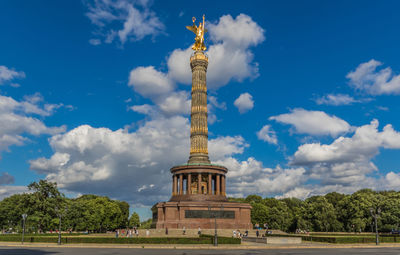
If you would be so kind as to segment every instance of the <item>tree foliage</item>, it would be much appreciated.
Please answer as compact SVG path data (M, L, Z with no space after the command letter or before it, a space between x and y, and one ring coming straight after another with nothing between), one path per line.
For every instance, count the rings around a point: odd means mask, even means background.
M41 180L41 181L31 183L28 187L30 193L18 194L6 198L0 202L0 228L6 231L10 229L20 231L22 218L21 215L25 213L28 215L26 223L26 228L28 232L45 232L58 229L60 215L62 219L62 230L102 232L119 228L124 228L128 226L129 210L129 204L125 202L111 199L107 197L92 195L84 195L78 198L72 199L66 198L58 189L56 183Z
M139 215L135 212L134 211L129 219L129 224L127 225L131 228L135 227L139 227L140 225L140 220Z
M297 229L312 231L345 231L350 232L354 231L359 232L373 231L373 219L370 212L370 208L375 209L380 208L382 211L378 219L378 230L387 232L400 227L400 192L392 191L381 191L377 192L369 189L362 189L350 195L334 192L321 196L313 196L303 201L299 199L293 198L278 199L272 198L262 198L257 195L250 195L244 199L234 198L230 198L230 201L242 202L246 202L251 204L253 208L251 212L251 220L253 224L258 223L261 227L266 223L270 229L280 229L284 231L293 232Z

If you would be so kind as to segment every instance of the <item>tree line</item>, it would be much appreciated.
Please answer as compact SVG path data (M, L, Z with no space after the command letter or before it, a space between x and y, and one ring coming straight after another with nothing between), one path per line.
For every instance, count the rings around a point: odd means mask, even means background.
M129 204L123 201L113 200L107 197L92 195L84 195L73 199L67 198L58 189L56 183L49 182L45 180L41 180L38 182L34 182L28 185L29 193L15 194L0 201L0 228L4 231L16 231L20 232L22 227L22 214L27 214L26 225L26 232L37 232L35 233L54 231L59 228L59 221L61 215L62 230L98 232L104 232L121 228L139 226L140 220L138 213L133 213L129 218Z
M333 232L370 232L375 231L374 226L374 220L371 214L370 210L377 211L378 207L381 212L378 219L378 230L384 232L388 232L394 229L398 229L400 224L400 192L392 191L375 191L368 189L363 189L351 194L343 194L334 192L321 196L313 196L303 200L292 198L277 199L273 198L263 198L257 195L250 195L245 198L230 198L230 201L245 202L252 204L251 219L252 223L262 225L267 224L270 229L279 229L288 232L295 232L295 230Z
M273 198L263 198L257 195L250 195L245 198L229 198L230 201L243 202L252 204L251 217L252 223L262 225L267 224L270 229L279 229L289 233L297 230L333 232L363 232L374 231L373 226L374 222L370 212L371 209L375 211L379 208L381 212L378 219L378 225L379 231L387 232L400 227L400 192L392 191L373 191L369 189L364 189L351 194L343 194L334 192L321 196L313 196L303 200L292 198L277 199ZM0 201L0 229L4 231L21 231L22 225L22 214L27 214L26 227L27 232L46 232L58 229L60 216L62 220L62 230L98 232L104 232L128 227L132 228L141 224L142 228L150 228L151 219L141 223L138 213L133 213L129 218L129 204L123 201L113 200L105 196L89 195L84 195L74 199L68 198L58 190L56 183L41 180L28 185L29 193L15 194Z

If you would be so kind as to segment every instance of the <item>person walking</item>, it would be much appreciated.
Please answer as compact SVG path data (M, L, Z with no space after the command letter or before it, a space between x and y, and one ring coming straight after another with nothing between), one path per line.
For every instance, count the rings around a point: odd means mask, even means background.
M168 235L168 228L165 229L165 234Z
M259 238L259 230L257 228L256 233L256 237Z
M199 225L198 232L199 237L201 234L201 229Z
M183 235L187 234L186 233L186 229L184 225L183 227Z
M117 229L115 233L115 237L118 238L119 234L119 230Z

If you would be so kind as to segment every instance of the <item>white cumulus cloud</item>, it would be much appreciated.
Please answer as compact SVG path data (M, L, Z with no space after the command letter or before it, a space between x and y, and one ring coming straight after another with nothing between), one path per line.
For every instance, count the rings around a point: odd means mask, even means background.
M225 166L229 169L227 177L227 191L229 196L243 197L252 194L259 194L263 196L268 196L285 192L301 184L305 181L305 174L306 170L302 167L283 169L278 166L274 169L270 168L265 168L261 162L252 157L251 157L244 161L239 161L232 157L226 157L226 158L215 162Z
M242 114L249 111L249 110L253 109L254 105L254 101L252 96L248 93L242 93L234 102L234 104L238 109L241 114Z
M155 12L150 9L150 1L120 0L111 1L109 0L96 0L92 1L88 1L87 4L88 11L86 14L90 21L96 26L96 30L92 33L99 38L92 38L89 42L94 45L97 45L101 43L101 38L106 44L115 41L117 37L122 45L128 41L135 41L142 40L145 36L150 36L154 37L163 32L165 28L164 24L160 21Z
M134 203L150 205L156 201L165 200L170 196L170 177L169 168L187 161L189 152L189 121L185 118L176 116L169 118L160 118L155 120L147 121L134 132L129 132L123 129L113 131L107 128L96 128L86 125L80 126L66 133L53 136L50 140L50 145L55 153L49 158L40 158L30 161L30 167L39 173L46 174L47 179L58 183L61 188L73 192L102 194ZM148 188L152 183L154 187L143 189L143 185ZM142 187L140 194L136 192Z
M50 112L44 108L40 107L38 104L41 100L38 99L38 94L33 95L35 96L27 97L22 101L17 101L10 97L0 95L0 152L6 150L13 145L22 145L30 139L25 135L32 135L37 136L43 134L56 134L65 131L65 127L47 127L43 122L43 121L33 116L34 114L44 116L51 115L52 112Z
M348 73L346 77L349 79L349 85L357 90L365 92L372 95L393 94L400 94L400 75L395 75L391 68L387 67L378 71L377 68L383 65L383 63L372 59L370 61L360 64L355 70Z
M3 185L5 186L0 186L0 201L12 195L21 193L28 192L28 190L26 186L21 186Z
M16 71L13 69L9 69L8 67L1 65L0 66L0 85L1 85L14 79L19 78L25 78L25 73L21 71Z
M31 169L45 175L48 180L57 182L61 188L70 192L81 193L92 193L106 195L134 203L149 206L156 202L167 200L171 194L171 175L169 170L172 166L187 162L189 155L189 135L190 127L188 119L178 116L164 118L159 116L159 118L148 121L133 132L129 132L123 129L113 131L106 128L96 128L86 125L80 126L66 133L53 136L50 140L50 145L55 153L49 158L40 158L30 161ZM222 136L209 141L209 149L211 158L217 162L223 161L235 154L241 154L248 145L241 136ZM251 167L255 164L251 164L247 170L249 174L257 170ZM233 174L238 169L232 169Z
M386 125L381 132L377 129L379 124L377 120L373 120L370 124L358 127L352 137L340 137L330 144L312 143L301 145L295 153L291 161L292 165L307 167L309 169L311 178L323 180L324 184L340 184L346 186L360 187L372 181L367 175L374 171L378 170L371 160L378 154L381 148L392 149L400 149L400 133L394 130L391 125Z
M350 96L345 94L328 94L315 100L318 105L331 105L335 106L346 105L350 105L354 103L359 102L359 100L357 100Z
M148 67L140 67L136 68L130 72L129 81L129 85L133 87L136 92L145 97L152 98L169 93L174 89L174 83L168 78L166 74L163 73L156 70L152 65Z
M335 137L341 134L345 133L349 131L351 127L347 122L335 116L329 115L322 111L310 111L303 109L299 108L297 109L293 109L290 113L273 116L268 119L273 120L286 124L290 124L294 126L297 133L300 133L319 136L322 135L329 135Z
M261 140L262 140L271 144L275 144L276 145L278 141L277 138L276 132L272 129L271 125L265 125L261 130L257 132L257 137Z

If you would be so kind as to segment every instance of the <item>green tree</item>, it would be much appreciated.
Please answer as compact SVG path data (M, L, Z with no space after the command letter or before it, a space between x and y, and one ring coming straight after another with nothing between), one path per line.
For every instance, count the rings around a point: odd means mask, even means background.
M34 182L28 185L28 189L33 192L31 196L28 197L29 199L28 215L37 220L39 230L46 231L52 228L56 228L57 224L54 224L53 218L57 218L56 212L56 208L63 208L65 205L65 200L64 195L60 193L57 187L57 184L46 180L41 180L38 182Z
M383 197L375 192L369 189L364 189L356 192L351 195L346 197L338 203L338 214L339 218L344 225L344 229L348 231L364 231L371 230L372 220L370 213L370 208L374 208L380 205L381 201L383 201Z
M140 220L139 215L135 212L134 211L129 219L129 225L128 223L129 228L138 227L140 224Z
M2 229L7 229L11 228L18 231L21 229L21 225L22 219L21 215L24 213L27 213L27 209L29 208L29 194L16 194L6 198L0 202L0 225Z
M274 229L279 229L284 231L288 231L290 226L291 226L293 218L293 215L286 203L277 199L273 198L265 198L262 202L268 209L268 213L267 218L265 223L267 223L269 228Z
M259 224L261 225L267 222L268 220L268 207L263 204L254 202L250 204L252 205L251 215L251 220L253 225L258 223Z
M151 218L143 222L142 221L139 228L142 229L150 229L152 225L152 220Z
M261 196L255 195L250 195L246 197L245 201L248 203L253 203L251 202L257 203L261 203L263 199L262 198Z
M336 212L332 204L328 202L326 198L322 196L315 196L307 199L304 204L301 214L303 227L308 227L310 231L338 231L342 228L342 224L337 220Z

